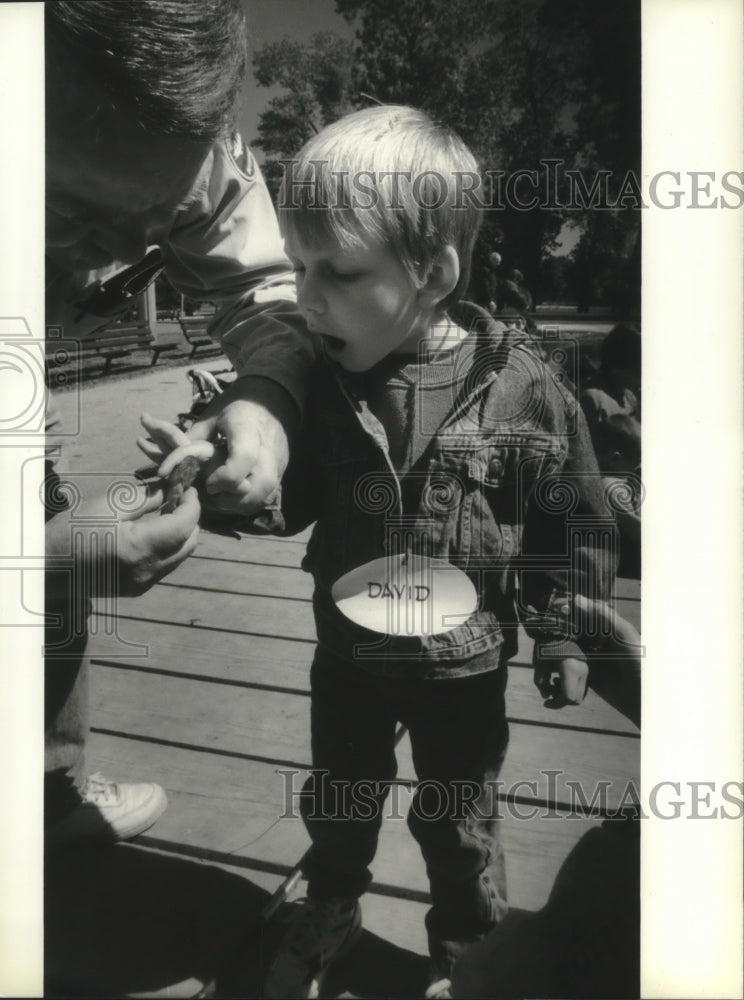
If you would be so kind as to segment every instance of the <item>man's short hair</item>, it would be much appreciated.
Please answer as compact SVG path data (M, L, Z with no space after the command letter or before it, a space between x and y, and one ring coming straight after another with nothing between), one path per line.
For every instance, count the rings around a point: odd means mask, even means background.
M380 105L355 112L330 125L307 142L295 159L287 162L278 204L280 221L285 231L293 232L309 247L330 237L344 248L379 242L391 249L416 282L422 279L445 245L453 245L460 258L460 276L456 287L440 304L443 309L460 299L468 285L472 251L481 221L481 210L466 193L479 185L479 173L476 159L461 138L447 126L434 121L422 111L406 106Z
M45 13L47 56L84 72L100 91L93 96L136 118L145 129L158 134L176 135L195 140L213 141L230 131L247 61L246 27L240 0L62 0L47 3ZM64 86L64 81L47 73L48 87Z

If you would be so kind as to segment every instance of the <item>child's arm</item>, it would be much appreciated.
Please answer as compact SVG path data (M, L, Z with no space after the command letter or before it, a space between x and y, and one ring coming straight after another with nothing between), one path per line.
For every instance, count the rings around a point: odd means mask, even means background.
M236 488L234 497L226 497L224 491L212 496L203 485L215 469L221 467L225 460L224 452L209 441L191 441L187 435L172 423L143 414L141 420L150 438L139 438L137 444L150 459L159 463L158 474L165 479L172 491L177 491L182 477L197 468L196 479L201 488L205 510L217 513L225 513L235 519L236 505L240 503L241 490ZM290 458L290 462L280 487L267 500L263 509L256 511L249 499L249 510L239 523L240 530L265 534L294 535L317 519L316 501L321 492L311 483L311 474L304 461L304 451L298 444ZM255 490L248 490L250 496L254 495ZM260 475L260 470L256 469L253 474Z

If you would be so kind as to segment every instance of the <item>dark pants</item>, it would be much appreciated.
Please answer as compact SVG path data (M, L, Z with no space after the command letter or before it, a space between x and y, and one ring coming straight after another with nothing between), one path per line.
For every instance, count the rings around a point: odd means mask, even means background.
M464 949L489 931L507 911L505 869L494 783L502 766L508 742L505 702L506 667L463 678L430 681L379 677L318 648L311 671L313 773L303 788L302 815L313 843L303 865L310 897L360 897L372 880L368 867L375 855L385 799L397 769L394 748L395 722L400 721L409 731L418 786L407 821L425 859L433 904L426 918L431 954L438 971L445 976Z

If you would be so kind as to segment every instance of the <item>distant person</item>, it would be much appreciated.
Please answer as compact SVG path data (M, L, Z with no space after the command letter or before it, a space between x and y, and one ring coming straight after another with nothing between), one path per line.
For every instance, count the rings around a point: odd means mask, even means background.
M527 329L527 314L532 310L533 304L532 296L525 284L523 274L518 269L509 269L500 278L497 292L499 299L498 317L509 325L522 329Z
M294 291L272 204L256 163L232 126L246 67L246 31L240 0L154 0L63 2L46 3L46 322L67 337L85 340L132 305L130 297L111 303L101 283L124 265L139 268L150 246L158 246L166 275L179 293L220 304L211 331L241 376L191 433L196 436L224 435L228 457L214 468L207 489L222 509L244 511L260 506L275 492L288 458L287 428L296 420L315 351L293 301ZM132 837L152 824L165 808L165 793L155 783L116 783L88 773L85 752L88 740L87 621L90 598L143 593L189 555L197 543L200 506L195 490L189 490L173 513L158 515L162 490L117 522L116 549L100 555L95 517L112 520L106 497L84 495L73 512L65 479L75 487L75 474L53 448L60 426L51 402L48 415L47 530L45 709L45 823L48 847ZM72 551L73 527L80 547Z
M602 344L600 366L579 397L586 417L600 470L608 487L613 489L617 505L616 513L620 535L621 555L620 574L640 578L640 554L641 532L640 504L642 496L641 479L641 332L632 324L617 324L607 335Z
M486 262L476 269L469 290L469 294L472 301L486 309L493 315L498 311L499 285L500 281L499 270L502 260L501 254L493 250L488 256Z
M564 392L524 340L475 306L460 306L481 215L473 205L464 211L451 200L430 210L409 191L401 208L391 203L391 188L379 181L374 209L335 211L327 179L364 174L382 179L401 169L416 179L477 169L471 153L456 135L411 107L379 106L347 116L312 138L292 165L298 202L279 211L287 249L296 269L299 309L324 342L325 362L318 365L273 528L289 535L316 521L303 565L314 577L314 608L318 642L311 673L312 774L303 789L300 807L312 843L303 863L309 897L296 912L268 970L265 996L318 997L328 964L352 947L362 929L360 899L368 886L389 785L396 773L394 746L396 720L408 727L419 786L407 821L426 861L433 903L426 917L431 964L427 997L447 997L454 964L507 913L505 867L497 800L492 791L509 744L504 695L508 660L516 653L517 562L523 554L535 569L521 573L523 620L535 641L535 684L558 705L582 702L589 668L570 611L586 580L608 597L614 573L605 534L590 530L574 552L579 570L555 567L565 549L566 519L546 500L566 476L579 515L606 523L596 462L575 398ZM464 573L476 590L478 608L449 630L435 620L433 634L386 634L386 586L369 591L383 624L376 632L344 616L333 598L334 584L347 573L388 557L384 571L395 574L393 543L386 533L400 522L407 527L409 553L428 553ZM178 432L161 431L164 450L180 443ZM169 455L162 473L189 451L188 446ZM368 789L364 809L354 809L354 793ZM457 807L465 784L470 807Z

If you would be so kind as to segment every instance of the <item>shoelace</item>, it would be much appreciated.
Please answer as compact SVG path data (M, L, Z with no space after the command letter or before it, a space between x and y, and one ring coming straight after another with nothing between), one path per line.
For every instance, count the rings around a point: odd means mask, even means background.
M118 797L118 787L116 783L108 780L100 773L95 773L87 778L85 786L82 793L83 800L98 803L102 800L105 804Z

